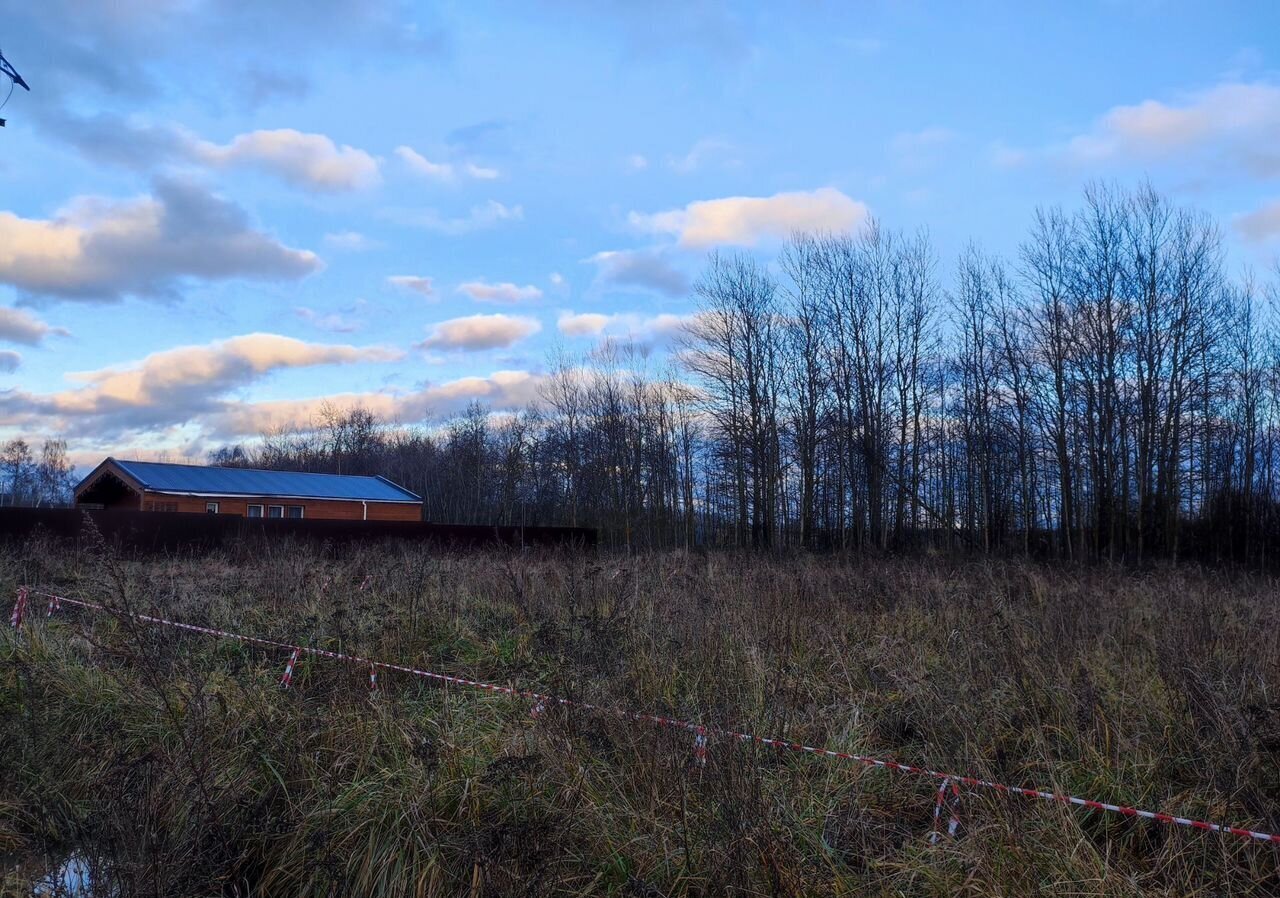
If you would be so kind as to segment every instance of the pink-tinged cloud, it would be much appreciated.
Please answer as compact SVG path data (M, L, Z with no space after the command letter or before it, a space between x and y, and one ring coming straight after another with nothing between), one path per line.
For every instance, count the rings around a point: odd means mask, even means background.
M1262 178L1280 176L1280 86L1259 82L1255 83L1227 83L1190 94L1174 104L1151 99L1132 105L1116 106L1103 115L1093 129L1072 139L1065 148L1069 158L1085 164L1121 159L1146 160L1183 157L1188 152L1221 152Z
M704 248L720 245L753 246L768 240L782 240L795 231L848 231L859 227L868 217L869 211L866 205L833 188L825 187L813 191L780 193L765 197L731 197L693 202L682 208L649 214L633 212L628 216L632 226L640 231L675 236L680 245L691 248Z
M315 253L287 247L268 234L254 229L242 208L195 185L167 179L156 184L153 195L125 201L78 197L49 219L24 219L10 212L0 212L0 281L28 294L86 300L114 300L125 296L172 297L187 280L210 281L241 278L263 280L299 279L323 267Z
M501 314L467 316L448 320L435 325L427 338L418 345L427 349L477 351L510 347L541 330L541 324L535 319L523 316L510 316Z
M482 281L471 281L459 285L457 291L476 301L499 304L514 304L537 300L543 296L543 291L538 287L531 285L519 286L511 282L489 283Z
M89 433L106 436L186 422L220 408L224 394L258 381L274 370L397 360L404 354L392 348L310 343L280 335L255 333L203 345L179 347L152 354L135 363L66 375L75 386L53 394L34 394L16 391L0 394L0 425L22 426L35 423L73 435Z
M339 146L327 135L301 132L293 129L256 130L236 136L228 144L220 145L202 140L191 140L186 151L193 159L213 167L243 166L263 170L299 187L329 192L348 191L377 185L381 179L377 160L367 152L347 145Z

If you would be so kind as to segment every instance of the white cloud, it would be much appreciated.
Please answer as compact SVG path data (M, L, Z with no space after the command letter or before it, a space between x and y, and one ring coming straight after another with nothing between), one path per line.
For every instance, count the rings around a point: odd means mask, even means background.
M533 285L519 286L510 282L505 282L492 284L482 281L471 281L459 285L457 290L475 301L499 304L514 304L541 299L544 291Z
M688 293L689 285L687 276L669 262L665 253L659 250L620 250L599 252L585 260L597 266L597 284L613 287L636 287L659 292L672 296L683 296Z
M551 285L557 288L561 288L565 286L567 282L564 276L558 272L552 272L549 276L549 281Z
M1280 237L1280 198L1263 205L1254 211L1238 216L1234 221L1235 227L1246 240L1257 243L1267 242Z
M0 212L0 281L27 293L71 299L112 300L126 295L169 296L187 279L209 281L236 278L275 280L300 278L323 267L315 253L287 247L269 235L252 228L243 209L190 183L160 180L151 196L125 201L78 197L49 219L24 219L10 212Z
M522 370L499 370L484 377L472 376L427 386L419 390L404 393L390 392L348 393L298 400L228 403L218 412L207 419L206 426L211 434L221 439L251 436L285 427L298 428L310 426L318 420L322 407L336 408L343 411L358 408L369 410L384 420L415 423L460 412L476 399L496 410L515 410L538 399L543 376Z
M529 317L497 314L467 316L448 320L435 325L428 336L419 346L428 349L477 351L509 347L540 331L542 327L537 320Z
M995 168L1007 170L1020 168L1026 165L1030 159L1030 154L1025 150L999 142L995 142L989 148L989 158L991 163Z
M334 333L353 333L363 329L363 323L350 317L344 312L325 313L308 307L295 307L294 311L297 316L319 330ZM352 309L347 311L353 312L364 305L363 301L358 301Z
M394 286L417 293L423 297L430 298L434 296L435 292L432 277L409 275L395 275L387 277L387 282Z
M632 212L629 217L631 224L641 231L674 235L682 247L703 248L718 245L754 246L764 240L784 239L793 231L841 231L853 229L864 222L868 215L867 205L850 198L838 190L827 187L812 191L779 193L768 197L732 197L694 202L682 208L650 214Z
M557 326L562 334L572 337L601 336L626 339L645 347L649 347L670 341L684 332L693 316L688 316L665 313L654 316L648 316L638 313L618 313L612 314L563 312L558 319Z
M376 242L358 232L352 231L341 231L343 232L328 233L324 235L324 245L340 250L355 252L368 250L376 246Z
M577 313L565 312L559 318L557 324L559 331L568 336L589 336L602 334L615 316L598 313Z
M1262 82L1248 83L1226 83L1187 95L1180 102L1168 103L1150 99L1134 105L1116 106L1106 113L1090 132L1074 137L1065 148L1068 157L1083 164L1126 158L1152 160L1184 157L1186 153L1205 150L1222 152L1260 177L1280 177L1280 86Z
M680 157L668 157L667 163L670 168L680 174L690 174L697 171L713 161L718 160L723 167L731 167L741 163L733 156L737 149L733 144L718 138L704 138L697 141L685 155Z
M649 166L649 160L643 154L632 154L626 158L626 165L628 169L633 172L638 172L646 170Z
M62 432L108 436L168 425L179 425L222 407L221 395L256 381L275 370L338 364L389 361L401 358L404 354L391 348L309 343L282 335L255 333L202 345L185 346L150 354L137 363L66 375L76 386L61 392L41 395L12 391L0 395L0 424L15 425L36 421Z
M167 164L182 163L217 169L239 167L256 168L302 189L336 192L375 186L381 181L379 160L364 150L345 145L340 146L324 134L303 132L293 129L258 130L237 135L224 145L204 139L184 128L165 123L155 124L136 117L123 117L107 111L82 116L55 105L41 113L38 123L43 129L70 143L95 163L110 163L145 171L156 171Z
M500 177L500 172L496 169L488 167L479 166L473 163L468 162L463 164L462 170L468 177L479 180L492 180Z
M8 350L0 351L0 372L11 373L18 369L21 363L21 355L14 351Z
M27 345L38 345L47 335L68 335L69 331L60 327L52 327L29 312L21 309L4 307L0 309L0 340Z
M262 169L296 186L324 191L344 191L377 185L381 180L377 161L368 152L346 145L339 146L327 135L302 132L292 129L254 131L236 136L228 144L220 145L205 140L192 140L187 151L197 161L216 167L243 165Z
M475 180L492 180L500 177L500 172L492 168L479 166L471 162L467 162L457 165L447 162L433 162L410 147L402 145L396 148L394 152L410 170L421 176L444 182L454 182L462 178L469 178Z
M491 200L483 204L473 206L466 216L449 218L441 215L437 210L431 209L419 212L406 212L390 211L386 217L406 225L424 228L435 232L453 236L465 234L490 227L508 221L523 220L523 208L519 205L509 207L498 201Z

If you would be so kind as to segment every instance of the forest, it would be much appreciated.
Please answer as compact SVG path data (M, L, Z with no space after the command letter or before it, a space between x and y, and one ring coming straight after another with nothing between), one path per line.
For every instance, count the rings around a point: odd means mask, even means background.
M957 262L952 283L941 283L939 261L926 232L903 234L874 221L857 234L795 234L768 263L751 254L712 254L695 286L697 310L660 364L643 344L609 340L582 359L561 352L549 362L539 401L515 413L496 414L479 404L435 427L401 427L358 409L328 408L314 427L266 434L259 443L226 447L212 454L214 463L386 475L424 496L433 521L595 525L606 545L633 548L704 545L760 548L939 549L1016 552L1067 559L1205 556L1267 561L1275 542L1280 409L1280 346L1274 281L1229 269L1219 224L1143 185L1132 189L1097 183L1086 188L1076 209L1038 208L1015 257L1000 258L971 243Z

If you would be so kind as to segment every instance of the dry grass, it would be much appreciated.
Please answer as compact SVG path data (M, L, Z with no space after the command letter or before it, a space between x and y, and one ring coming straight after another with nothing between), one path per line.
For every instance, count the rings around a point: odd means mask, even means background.
M83 847L106 858L115 882L129 895L938 895L1271 895L1280 892L1280 851L1265 845L988 794L964 795L960 838L929 845L933 783L823 759L713 740L706 769L693 766L692 736L556 708L532 719L527 703L383 673L381 696L369 698L366 671L308 658L292 691L277 688L284 655L67 610L0 642L0 850ZM303 546L276 546L267 552L132 562L38 546L0 556L0 591L35 580L112 604L567 695L1153 808L1280 831L1280 609L1273 580L1188 569L1143 571L1049 569L1021 563L664 554L622 559L558 555L442 555L402 548L369 549L336 561Z

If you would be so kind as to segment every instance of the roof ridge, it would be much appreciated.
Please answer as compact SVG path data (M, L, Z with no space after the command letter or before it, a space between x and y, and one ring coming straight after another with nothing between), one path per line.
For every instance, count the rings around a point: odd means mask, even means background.
M345 474L326 472L301 471L284 469L271 469L224 465L203 465L184 463L136 460L112 458L117 464L154 465L162 465L170 467L180 467L204 470L238 471L274 474L284 474L308 476L341 477L387 480L381 475L353 474ZM386 482L399 486L390 480Z

